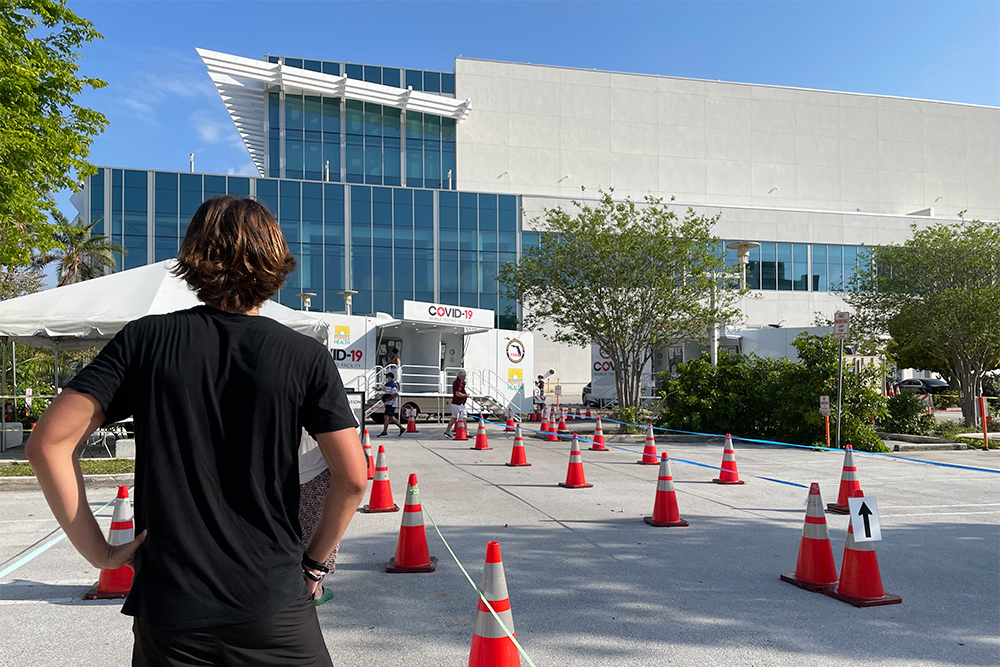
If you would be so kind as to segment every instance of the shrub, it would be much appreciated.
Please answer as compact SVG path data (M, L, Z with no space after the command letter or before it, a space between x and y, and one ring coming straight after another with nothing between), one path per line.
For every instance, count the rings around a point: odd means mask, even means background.
M883 430L892 433L919 435L929 435L934 431L937 425L933 416L925 411L927 406L913 393L903 393L888 400L888 416L880 423Z
M832 336L820 337L801 334L795 341L801 361L793 363L787 359L766 359L754 355L720 355L716 368L704 357L682 364L676 379L661 375L662 412L659 423L667 428L713 433L729 432L743 436L808 445L824 442L824 420L819 411L819 395L828 395L836 403L839 346ZM841 419L841 442L866 451L887 451L872 425L872 419L885 416L885 400L875 388L877 369L870 367L858 374L845 369L843 411Z
M944 392L933 395L933 400L935 409L942 409L959 407L959 394L956 392Z

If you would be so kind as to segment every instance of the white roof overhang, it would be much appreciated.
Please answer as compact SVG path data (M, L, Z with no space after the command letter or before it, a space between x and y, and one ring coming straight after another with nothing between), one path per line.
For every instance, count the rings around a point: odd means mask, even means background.
M199 48L196 50L208 69L209 75L217 89L260 174L265 176L265 153L267 138L267 105L266 92L274 86L293 94L318 95L370 102L401 109L430 114L462 122L471 110L471 100L460 101L443 95L393 87L281 65Z

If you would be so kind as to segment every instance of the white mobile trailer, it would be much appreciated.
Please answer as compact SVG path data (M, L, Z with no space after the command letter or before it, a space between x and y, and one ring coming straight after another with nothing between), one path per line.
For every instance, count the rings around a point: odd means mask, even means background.
M489 413L499 418L510 408L517 414L531 410L531 375L533 367L533 339L531 333L493 328L494 312L489 310L405 300L402 319L381 314L373 318L326 313L310 313L330 323L330 348L347 388L365 392L368 411L379 424L382 420L380 396L388 372L392 372L400 385L400 413L405 415L404 409L415 408L423 418L450 416L452 384L459 370L466 370L470 414ZM398 351L400 365L393 364L393 348Z

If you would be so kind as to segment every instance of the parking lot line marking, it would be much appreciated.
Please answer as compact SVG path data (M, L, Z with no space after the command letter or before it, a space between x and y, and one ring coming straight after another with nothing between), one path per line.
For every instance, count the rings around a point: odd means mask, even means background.
M928 513L896 514L888 514L882 513L881 518L899 518L925 516L953 516L976 515L996 515L1000 516L1000 510L994 511L983 511L961 512L932 512Z

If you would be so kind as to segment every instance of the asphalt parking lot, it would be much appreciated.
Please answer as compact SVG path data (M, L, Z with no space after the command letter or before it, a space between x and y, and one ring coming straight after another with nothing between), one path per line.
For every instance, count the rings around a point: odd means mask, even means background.
M471 451L472 443L443 439L439 425L421 425L421 434L372 440L386 446L394 499L402 506L408 473L418 473L422 502L475 582L479 583L487 540L500 541L517 636L536 665L1000 665L1000 478L994 473L922 464L922 460L1000 470L1000 452L942 451L906 455L908 460L856 454L862 489L878 501L884 540L876 544L885 589L903 597L903 604L862 609L781 582L778 575L795 569L807 493L809 482L820 482L825 502L835 501L843 459L840 453L736 444L742 487L711 484L716 471L679 460L718 466L722 457L721 443L661 442L672 458L680 515L691 523L687 528L653 528L640 520L652 511L658 467L635 465L642 444L615 445L631 451L582 452L589 489L569 490L555 485L565 478L569 445L526 439L529 468L508 468L512 438L490 427L491 451ZM400 513L357 515L342 543L337 572L327 580L336 597L318 612L335 665L414 667L462 664L468 659L477 595L428 521L429 552L440 559L436 573L387 575L383 568L394 552ZM120 603L79 600L97 575L64 539L0 579L0 665L126 665L131 649L130 620L119 613ZM0 491L0 570L56 527L39 491ZM827 514L837 566L841 560L849 517ZM89 501L97 508L114 498L113 488L92 490ZM109 506L101 512L103 525L111 521Z

